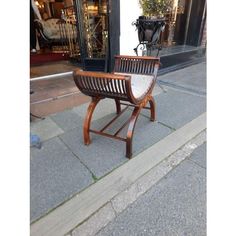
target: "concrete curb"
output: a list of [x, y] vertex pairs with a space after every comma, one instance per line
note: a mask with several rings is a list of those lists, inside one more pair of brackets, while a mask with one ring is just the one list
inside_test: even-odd
[[[206, 112], [198, 117], [141, 153], [100, 180], [54, 210], [44, 217], [35, 222], [31, 226], [31, 235], [36, 236], [41, 235], [45, 236], [50, 235], [71, 235], [75, 236], [80, 235], [93, 235], [112, 220], [116, 215], [122, 211], [138, 197], [149, 189], [155, 183], [184, 159], [197, 147], [196, 143], [188, 142], [206, 129]], [[105, 217], [105, 219], [99, 223], [98, 218], [101, 219]], [[149, 181], [150, 177], [154, 181]], [[198, 137], [199, 141], [203, 139]], [[177, 152], [182, 146], [183, 148]], [[175, 155], [171, 156], [175, 151]], [[94, 223], [94, 227], [90, 226]], [[150, 172], [149, 175], [145, 173]], [[200, 134], [204, 136], [206, 134]]]

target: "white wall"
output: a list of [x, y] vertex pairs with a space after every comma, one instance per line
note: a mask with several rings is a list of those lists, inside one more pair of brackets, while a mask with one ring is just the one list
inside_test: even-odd
[[135, 26], [132, 26], [132, 22], [136, 20], [141, 14], [142, 16], [142, 11], [139, 6], [138, 1], [139, 0], [120, 0], [120, 54], [123, 55], [135, 55], [134, 50], [133, 50], [138, 44], [138, 35]]

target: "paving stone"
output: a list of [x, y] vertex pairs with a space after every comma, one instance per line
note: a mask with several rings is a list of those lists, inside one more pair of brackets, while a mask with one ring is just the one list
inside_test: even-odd
[[194, 91], [198, 93], [200, 92], [204, 94], [205, 92], [206, 94], [206, 63], [200, 63], [171, 73], [168, 73], [162, 76], [158, 77], [159, 80], [175, 86], [185, 88], [185, 89]]
[[81, 163], [68, 149], [58, 137], [45, 141], [41, 149], [31, 149], [30, 172], [30, 183], [31, 213], [31, 221], [33, 221], [72, 196], [91, 184], [93, 181], [91, 174]]
[[44, 141], [59, 135], [60, 133], [61, 135], [64, 131], [49, 117], [48, 117], [43, 120], [32, 122], [30, 124], [30, 130], [32, 134], [35, 134], [39, 136], [42, 142], [43, 141]]
[[206, 168], [206, 143], [203, 144], [197, 148], [195, 149], [190, 158], [190, 160], [205, 168]]
[[[91, 138], [92, 142], [89, 146], [85, 146], [83, 142], [82, 126], [78, 128], [66, 133], [61, 136], [62, 139], [66, 144], [79, 158], [98, 178], [106, 174], [112, 170], [128, 160], [125, 156], [125, 152], [126, 148], [125, 142], [115, 140], [104, 137], [97, 135], [91, 134]], [[133, 157], [142, 151], [163, 138], [172, 132], [172, 130], [162, 125], [157, 122], [151, 122], [146, 117], [140, 116], [136, 125], [133, 141]], [[112, 126], [113, 127], [107, 129], [106, 132], [113, 133], [119, 129], [122, 125], [130, 116], [132, 110], [129, 110], [120, 117]], [[109, 115], [93, 122], [91, 127], [95, 129], [101, 128], [115, 115]], [[127, 127], [120, 134], [121, 137], [125, 137], [127, 131]]]
[[119, 214], [115, 220], [110, 223], [97, 234], [97, 236], [121, 236], [125, 235], [134, 236], [141, 235], [146, 236], [159, 235], [157, 236], [178, 235], [206, 236], [206, 173], [204, 169], [189, 161], [185, 160], [182, 164], [178, 166], [147, 192], [120, 214]]
[[61, 112], [51, 115], [52, 120], [56, 122], [59, 127], [65, 131], [67, 131], [75, 128], [83, 124], [83, 120], [77, 113], [72, 110], [67, 110], [62, 112]]
[[[193, 95], [183, 92], [173, 90], [169, 89], [166, 93], [162, 93], [159, 95], [154, 97], [156, 102], [156, 109], [157, 117], [158, 121], [172, 128], [177, 129], [181, 127], [195, 118], [206, 111], [206, 99], [203, 97]], [[141, 114], [148, 115], [147, 110], [143, 110]]]

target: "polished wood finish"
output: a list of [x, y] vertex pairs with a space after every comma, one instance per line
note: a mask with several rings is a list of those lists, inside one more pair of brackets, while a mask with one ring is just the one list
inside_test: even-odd
[[93, 97], [91, 102], [88, 108], [86, 118], [84, 122], [83, 133], [84, 131], [84, 141], [85, 145], [89, 145], [91, 142], [90, 136], [89, 134], [91, 121], [93, 113], [95, 109], [95, 108], [100, 100], [100, 98], [98, 97], [95, 98]]
[[[91, 141], [89, 134], [91, 132], [107, 137], [126, 142], [126, 157], [131, 158], [132, 156], [132, 143], [135, 126], [139, 115], [142, 109], [150, 109], [150, 120], [155, 122], [155, 103], [151, 94], [155, 83], [160, 62], [159, 58], [151, 57], [125, 56], [119, 56], [115, 56], [115, 65], [113, 73], [93, 72], [88, 71], [76, 70], [73, 74], [75, 82], [80, 91], [87, 95], [92, 97], [92, 100], [88, 108], [84, 124], [84, 141], [85, 145], [89, 145]], [[110, 98], [115, 100], [116, 109], [117, 115], [106, 125], [99, 131], [90, 129], [90, 126], [94, 110], [98, 103], [102, 98]], [[141, 97], [135, 98], [132, 92], [131, 85], [131, 74], [140, 74], [153, 76], [153, 83], [145, 94]], [[129, 106], [134, 107], [132, 115], [113, 135], [104, 132]], [[128, 124], [128, 129], [126, 138], [119, 137], [118, 135]], [[121, 111], [121, 105], [125, 105], [128, 105]], [[150, 107], [146, 107], [147, 103], [149, 103]], [[116, 73], [126, 73], [121, 75]], [[120, 101], [127, 101], [125, 103]]]

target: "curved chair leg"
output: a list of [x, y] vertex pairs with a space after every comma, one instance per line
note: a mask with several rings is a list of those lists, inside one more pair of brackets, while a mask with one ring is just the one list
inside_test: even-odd
[[155, 101], [153, 97], [154, 96], [150, 96], [150, 98], [148, 102], [149, 102], [150, 106], [151, 115], [150, 119], [151, 121], [155, 121], [156, 119], [156, 112], [155, 105]]
[[87, 110], [86, 118], [85, 119], [83, 128], [84, 136], [84, 143], [85, 145], [89, 145], [91, 142], [89, 133], [91, 121], [94, 110], [100, 100], [100, 98], [92, 98], [92, 100]]
[[132, 142], [134, 130], [136, 123], [138, 117], [142, 108], [141, 105], [140, 107], [136, 107], [133, 112], [131, 117], [128, 129], [126, 143], [126, 156], [127, 158], [131, 158], [132, 156]]
[[116, 112], [118, 115], [121, 111], [121, 109], [120, 100], [116, 99], [115, 98], [116, 108]]

